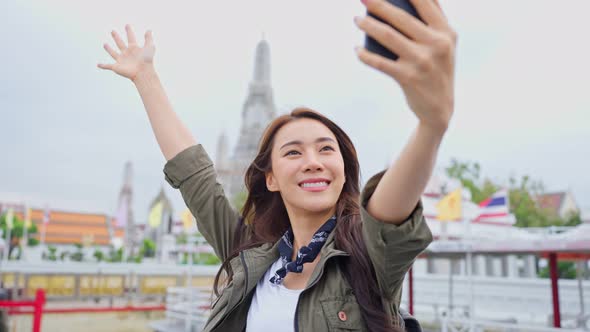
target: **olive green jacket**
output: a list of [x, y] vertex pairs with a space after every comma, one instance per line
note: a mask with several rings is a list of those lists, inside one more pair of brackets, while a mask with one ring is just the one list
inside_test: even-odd
[[[422, 215], [421, 201], [407, 220], [400, 225], [387, 224], [372, 218], [364, 208], [383, 172], [372, 178], [361, 196], [361, 212], [363, 237], [376, 272], [377, 279], [387, 309], [396, 322], [403, 327], [403, 320], [399, 318], [399, 306], [404, 276], [416, 258], [432, 240], [432, 235]], [[219, 182], [212, 162], [201, 145], [196, 145], [186, 149], [167, 162], [164, 168], [166, 179], [172, 187], [179, 188], [186, 204], [196, 218], [199, 230], [212, 246], [220, 259], [225, 260], [231, 253], [239, 215], [230, 205]], [[334, 235], [332, 231], [321, 251], [320, 260], [300, 296], [295, 315], [294, 324], [295, 331], [368, 331], [352, 289], [346, 280], [335, 257], [350, 255], [335, 248]], [[279, 257], [278, 243], [269, 243], [243, 251], [229, 262], [234, 272], [233, 279], [213, 303], [210, 316], [204, 331], [244, 331], [250, 304], [258, 281]]]

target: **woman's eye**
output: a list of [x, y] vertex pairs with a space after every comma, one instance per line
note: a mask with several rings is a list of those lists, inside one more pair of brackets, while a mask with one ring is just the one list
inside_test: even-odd
[[287, 156], [299, 154], [299, 152], [295, 150], [292, 150], [288, 152], [284, 155]]
[[335, 151], [334, 148], [333, 148], [330, 146], [324, 146], [320, 151], [328, 150]]

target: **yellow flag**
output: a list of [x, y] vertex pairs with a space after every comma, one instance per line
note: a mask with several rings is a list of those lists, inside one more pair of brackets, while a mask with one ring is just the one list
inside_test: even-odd
[[192, 228], [194, 224], [193, 219], [193, 217], [189, 209], [187, 209], [182, 213], [181, 218], [182, 222], [185, 230], [188, 230]]
[[162, 220], [163, 204], [160, 200], [160, 202], [156, 203], [152, 208], [149, 215], [148, 220], [149, 225], [154, 228], [158, 227], [161, 223]]
[[462, 217], [462, 207], [461, 203], [462, 197], [462, 190], [463, 189], [459, 188], [448, 194], [439, 201], [436, 206], [437, 210], [437, 220], [449, 221], [454, 220], [460, 220]]
[[31, 218], [32, 212], [31, 208], [27, 208], [26, 212], [25, 213], [25, 217], [24, 224], [27, 229], [31, 227], [32, 226], [32, 222]]

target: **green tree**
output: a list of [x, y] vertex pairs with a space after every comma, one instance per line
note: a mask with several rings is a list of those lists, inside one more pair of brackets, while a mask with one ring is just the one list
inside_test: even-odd
[[237, 211], [241, 211], [246, 201], [248, 194], [246, 191], [240, 191], [233, 196], [231, 201], [233, 205]]
[[57, 248], [54, 246], [50, 245], [47, 247], [48, 251], [47, 259], [51, 261], [57, 261], [57, 256], [56, 251], [57, 253]]
[[59, 256], [61, 261], [65, 261], [69, 256], [70, 258], [70, 254], [69, 251], [64, 251], [62, 252], [61, 252]]
[[[13, 220], [13, 228], [11, 229], [10, 240], [10, 252], [11, 252], [18, 247], [20, 247], [20, 239], [24, 236], [25, 222], [16, 215], [14, 215]], [[39, 241], [35, 242], [35, 239], [30, 236], [37, 233], [37, 227], [34, 223], [27, 229], [28, 237], [28, 245], [35, 245]], [[2, 234], [7, 234], [8, 228], [7, 230], [6, 216], [6, 212], [0, 216], [0, 229], [2, 229]], [[19, 252], [22, 252], [22, 248], [20, 248]]]
[[187, 244], [188, 242], [188, 235], [186, 233], [182, 233], [177, 236], [176, 241], [177, 244]]
[[210, 253], [203, 253], [199, 254], [194, 254], [193, 259], [194, 264], [211, 265], [216, 265], [221, 264], [221, 260], [214, 254]]
[[76, 250], [76, 251], [70, 255], [70, 259], [73, 261], [82, 262], [84, 259], [83, 247], [82, 244], [78, 243], [75, 244]]
[[108, 262], [122, 262], [123, 260], [123, 248], [118, 248], [120, 249], [116, 250], [112, 247], [111, 246], [109, 253], [109, 255], [107, 259]]
[[94, 259], [95, 258], [97, 262], [100, 262], [104, 260], [104, 254], [101, 250], [97, 248], [97, 250], [96, 248], [93, 254]]
[[544, 185], [539, 181], [533, 181], [530, 177], [525, 175], [518, 180], [512, 176], [509, 181], [510, 185], [510, 205], [511, 211], [515, 216], [517, 220], [516, 225], [518, 227], [546, 227], [555, 224], [555, 221], [544, 211], [538, 207], [538, 205], [534, 199], [535, 196], [541, 195], [544, 191]]
[[140, 251], [139, 256], [146, 257], [155, 257], [156, 249], [156, 245], [152, 240], [148, 239], [144, 239], [140, 248]]
[[[565, 261], [557, 261], [558, 273], [558, 278], [565, 279], [576, 279], [577, 274], [575, 262]], [[546, 266], [539, 271], [539, 277], [544, 278], [549, 278], [549, 268], [550, 267]]]
[[564, 224], [564, 226], [576, 226], [581, 224], [582, 222], [581, 215], [579, 211], [577, 211], [577, 212], [569, 214], [565, 219]]
[[203, 264], [208, 265], [217, 265], [221, 264], [221, 260], [214, 254], [203, 254], [205, 255], [204, 257]]
[[486, 199], [494, 193], [499, 190], [499, 186], [493, 183], [491, 180], [485, 179], [482, 184], [480, 178], [481, 168], [478, 162], [461, 162], [453, 158], [450, 166], [446, 168], [446, 172], [449, 177], [459, 180], [465, 188], [469, 190], [471, 194], [473, 202], [479, 203]]

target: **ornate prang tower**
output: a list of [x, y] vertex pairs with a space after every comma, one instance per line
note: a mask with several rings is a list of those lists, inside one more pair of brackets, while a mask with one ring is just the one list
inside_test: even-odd
[[244, 183], [244, 173], [256, 155], [259, 141], [266, 126], [276, 115], [276, 108], [274, 104], [271, 82], [270, 49], [268, 43], [263, 39], [258, 44], [256, 50], [253, 80], [249, 83], [248, 95], [243, 105], [240, 134], [231, 159], [228, 158], [228, 148], [227, 137], [223, 134], [219, 137], [217, 149], [216, 167], [218, 171], [220, 181], [223, 185], [227, 196], [232, 201], [237, 194], [245, 190]]

